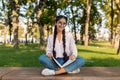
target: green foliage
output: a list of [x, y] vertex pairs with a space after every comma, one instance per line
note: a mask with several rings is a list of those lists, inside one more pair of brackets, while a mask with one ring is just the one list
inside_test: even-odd
[[99, 24], [97, 25], [101, 24], [102, 20], [102, 17], [100, 13], [98, 12], [97, 5], [93, 4], [91, 7], [90, 18], [91, 26], [96, 25], [94, 24]]
[[105, 14], [106, 16], [106, 21], [107, 19], [106, 24], [107, 28], [109, 28], [110, 30], [111, 26], [111, 15], [114, 15], [113, 19], [114, 17], [113, 22], [113, 26], [114, 24], [113, 28], [113, 32], [115, 32], [117, 24], [117, 17], [118, 19], [117, 14], [117, 9], [115, 4], [115, 0], [113, 0], [113, 12], [115, 13], [111, 13], [111, 0], [107, 0], [109, 1], [106, 0], [101, 2], [105, 4], [106, 5], [102, 5], [101, 3], [101, 8]]
[[31, 19], [34, 15], [34, 7], [30, 2], [29, 8], [27, 10], [26, 16], [30, 17]]
[[[47, 24], [49, 26], [54, 24], [54, 21], [57, 11], [61, 10], [59, 11], [61, 12], [57, 14], [59, 15], [60, 14], [62, 13], [65, 14], [68, 18], [69, 21], [68, 22], [70, 25], [71, 26], [75, 25], [76, 30], [80, 29], [81, 30], [80, 32], [83, 34], [85, 30], [84, 31], [86, 16], [86, 9], [85, 11], [86, 5], [86, 1], [88, 0], [1, 0], [2, 6], [0, 9], [3, 11], [0, 12], [0, 16], [2, 16], [4, 15], [8, 17], [6, 18], [4, 17], [5, 22], [7, 25], [8, 23], [11, 31], [12, 25], [11, 23], [13, 18], [12, 11], [15, 7], [16, 12], [18, 12], [18, 16], [21, 17], [27, 18], [31, 19], [33, 23], [35, 23], [34, 22], [39, 24], [40, 21], [43, 25]], [[98, 27], [102, 27], [100, 26], [103, 20], [106, 19], [106, 24], [105, 26], [110, 29], [111, 17], [111, 10], [110, 1], [112, 0], [91, 0], [91, 4], [90, 21], [90, 27], [89, 31], [93, 36], [96, 32], [94, 27], [97, 23]], [[114, 7], [114, 30], [113, 28], [114, 32], [116, 30], [117, 22], [117, 17], [118, 19], [117, 12], [117, 8], [115, 4]], [[41, 14], [39, 19], [37, 19], [37, 11], [41, 11], [40, 15]], [[105, 16], [101, 14], [102, 13], [98, 10], [100, 9], [104, 12]], [[21, 10], [23, 7], [25, 10], [26, 11], [22, 13]], [[73, 15], [71, 12], [70, 8], [72, 9], [73, 7]], [[75, 20], [75, 22], [73, 22], [73, 17]], [[45, 1], [45, 5], [44, 7], [44, 3]], [[5, 13], [3, 14], [1, 13], [3, 12]], [[80, 28], [79, 27], [78, 25], [80, 25]], [[11, 33], [13, 32], [8, 31]], [[39, 1], [38, 3], [36, 2]], [[71, 29], [73, 29], [72, 27]], [[104, 19], [103, 18], [104, 16]], [[32, 27], [33, 29], [33, 26]]]
[[51, 16], [51, 11], [50, 11], [46, 9], [45, 11], [44, 9], [44, 11], [40, 18], [40, 22], [43, 24], [49, 24], [52, 20], [54, 18], [51, 18], [50, 14]]

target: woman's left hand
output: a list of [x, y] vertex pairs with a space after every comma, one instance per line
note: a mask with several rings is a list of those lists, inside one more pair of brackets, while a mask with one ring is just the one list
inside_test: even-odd
[[69, 58], [71, 60], [75, 60], [76, 59], [75, 55], [72, 54]]

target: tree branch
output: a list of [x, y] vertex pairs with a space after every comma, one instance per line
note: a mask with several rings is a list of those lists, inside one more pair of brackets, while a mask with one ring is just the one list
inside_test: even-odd
[[118, 10], [120, 11], [119, 0], [115, 0], [115, 3]]

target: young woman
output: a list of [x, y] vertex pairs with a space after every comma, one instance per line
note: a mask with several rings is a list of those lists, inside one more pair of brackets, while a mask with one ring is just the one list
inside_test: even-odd
[[[69, 32], [65, 32], [65, 27], [67, 23], [67, 17], [66, 17], [62, 15], [58, 16], [57, 15], [55, 22], [54, 34], [49, 36], [48, 39], [47, 47], [46, 52], [46, 54], [40, 56], [39, 60], [41, 64], [43, 64], [46, 68], [42, 70], [42, 75], [56, 75], [66, 73], [76, 73], [80, 72], [80, 69], [79, 68], [85, 64], [85, 62], [84, 58], [80, 57], [77, 56], [77, 50], [74, 39], [71, 33]], [[67, 66], [62, 68], [58, 68], [60, 67], [53, 61], [53, 57], [62, 65], [67, 61], [70, 59], [71, 60], [76, 60]]]

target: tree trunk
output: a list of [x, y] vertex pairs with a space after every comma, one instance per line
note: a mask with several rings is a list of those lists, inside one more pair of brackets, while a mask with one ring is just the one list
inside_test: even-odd
[[81, 27], [81, 32], [80, 30], [81, 36], [81, 41], [83, 46], [84, 44], [84, 38], [85, 30], [85, 26], [86, 14], [86, 10], [84, 8], [83, 13], [83, 18], [81, 18], [85, 21], [83, 21], [83, 25]]
[[11, 44], [12, 38], [11, 39], [12, 32], [11, 28], [12, 30], [12, 25], [9, 25], [9, 33], [10, 37], [9, 40]]
[[29, 45], [28, 44], [27, 37], [27, 31], [25, 34], [25, 46]]
[[120, 55], [120, 38], [119, 40], [119, 45], [117, 51], [117, 55]]
[[13, 47], [16, 49], [19, 48], [18, 43], [19, 45], [18, 40], [18, 27], [17, 23], [13, 23], [14, 32], [13, 30], [14, 39], [13, 42], [14, 40], [13, 44], [14, 43]]
[[35, 43], [34, 37], [35, 38], [34, 36], [35, 28], [32, 27], [32, 31], [31, 35], [32, 37], [32, 43]]
[[117, 33], [119, 41], [118, 47], [117, 54], [120, 55], [120, 12], [119, 10], [118, 17], [118, 23], [117, 30], [118, 28], [117, 32], [119, 33]]
[[113, 42], [114, 44], [113, 37], [113, 23], [114, 15], [113, 4], [113, 0], [111, 0], [111, 39], [110, 39], [112, 46], [114, 45]]
[[7, 42], [7, 37], [6, 39], [7, 31], [7, 27], [5, 27], [4, 30], [4, 44], [8, 43]]
[[29, 45], [28, 44], [28, 38], [27, 40], [28, 34], [28, 30], [29, 22], [29, 18], [27, 18], [27, 26], [25, 28], [25, 46]]
[[47, 32], [47, 38], [49, 35], [50, 31], [50, 27], [51, 26], [47, 25], [47, 30], [46, 28]]
[[10, 1], [12, 5], [13, 10], [12, 8], [12, 12], [13, 20], [12, 18], [13, 31], [14, 38], [13, 42], [14, 40], [13, 44], [14, 42], [13, 46], [15, 49], [19, 48], [18, 44], [19, 46], [18, 37], [18, 29], [19, 19], [18, 21], [19, 14], [18, 13], [20, 9], [20, 5], [19, 4], [15, 4], [17, 3], [13, 0]]
[[85, 28], [85, 36], [84, 34], [85, 37], [84, 42], [84, 46], [88, 46], [88, 34], [89, 24], [90, 14], [91, 4], [91, 0], [87, 0], [86, 10], [87, 14], [86, 17], [87, 15], [86, 19]]
[[[8, 21], [9, 27], [9, 33], [10, 37], [9, 40], [11, 44], [12, 38], [11, 40], [12, 30], [12, 23], [11, 25], [12, 21], [10, 17], [11, 17], [11, 15], [9, 11], [8, 14], [8, 19], [9, 23]], [[10, 11], [11, 11], [11, 10], [10, 9]]]
[[40, 37], [40, 49], [43, 50], [45, 49], [44, 40], [44, 27], [41, 23], [39, 27]]
[[119, 0], [115, 0], [115, 2], [117, 9], [118, 14], [117, 17], [117, 19], [118, 17], [117, 22], [116, 34], [118, 41], [118, 47], [117, 54], [120, 54], [120, 11]]
[[[44, 48], [44, 28], [43, 25], [41, 24], [41, 22], [40, 22], [40, 18], [44, 10], [44, 7], [45, 7], [45, 2], [46, 2], [46, 0], [43, 0], [44, 1], [38, 2], [38, 1], [36, 1], [36, 10], [37, 12], [36, 12], [36, 16], [37, 16], [37, 22], [39, 26], [39, 33], [40, 33], [40, 48], [42, 50], [46, 49]], [[41, 2], [41, 5], [40, 5]], [[40, 7], [41, 6], [41, 7]]]
[[76, 30], [75, 22], [75, 18], [73, 8], [71, 5], [71, 10], [73, 18], [72, 19], [74, 27], [73, 26], [74, 31], [75, 43], [77, 43]]
[[33, 38], [34, 38], [33, 33], [32, 31], [31, 36], [32, 37], [31, 43], [34, 43], [34, 39]]

